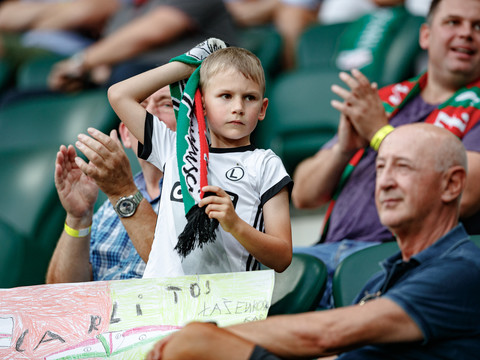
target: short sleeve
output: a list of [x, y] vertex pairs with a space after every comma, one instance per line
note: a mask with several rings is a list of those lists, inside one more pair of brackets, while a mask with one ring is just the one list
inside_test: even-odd
[[470, 336], [477, 330], [480, 322], [480, 289], [480, 269], [477, 264], [463, 259], [452, 259], [445, 261], [440, 258], [435, 266], [431, 266], [419, 269], [415, 276], [409, 278], [386, 292], [385, 297], [389, 298], [403, 308], [419, 327], [424, 335], [425, 343], [435, 340], [450, 337], [452, 333], [461, 337], [464, 334]]
[[290, 194], [293, 185], [293, 181], [287, 172], [280, 158], [270, 150], [266, 150], [262, 161], [258, 163], [257, 174], [257, 183], [260, 190], [261, 198], [261, 204], [262, 206], [270, 199], [280, 192], [286, 186]]

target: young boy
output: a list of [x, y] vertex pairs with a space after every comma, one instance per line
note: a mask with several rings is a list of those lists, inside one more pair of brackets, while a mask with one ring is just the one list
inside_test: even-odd
[[139, 145], [139, 156], [153, 163], [164, 172], [164, 183], [154, 241], [143, 277], [174, 276], [189, 274], [234, 272], [259, 269], [259, 262], [279, 272], [284, 271], [291, 261], [292, 251], [289, 206], [289, 191], [293, 183], [279, 158], [270, 150], [255, 149], [250, 143], [250, 136], [259, 121], [264, 119], [268, 101], [264, 96], [265, 84], [263, 69], [257, 57], [247, 50], [239, 48], [224, 48], [213, 52], [217, 48], [210, 39], [186, 54], [198, 54], [206, 49], [212, 52], [201, 64], [200, 79], [201, 100], [210, 135], [208, 170], [208, 185], [200, 190], [214, 194], [203, 198], [198, 205], [205, 211], [209, 218], [218, 220], [221, 226], [217, 227], [215, 241], [196, 248], [183, 258], [175, 250], [179, 236], [185, 226], [186, 222], [177, 164], [176, 135], [141, 106], [142, 101], [157, 89], [187, 78], [193, 73], [195, 67], [182, 62], [174, 61], [111, 86], [108, 93], [111, 105], [120, 118], [143, 145]]

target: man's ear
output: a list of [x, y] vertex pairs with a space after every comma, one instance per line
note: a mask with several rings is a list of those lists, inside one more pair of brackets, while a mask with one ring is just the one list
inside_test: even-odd
[[268, 105], [268, 98], [264, 98], [262, 102], [262, 106], [260, 111], [259, 113], [258, 120], [261, 121], [265, 118], [266, 114], [266, 112]]
[[448, 203], [455, 200], [460, 197], [465, 187], [467, 174], [464, 168], [460, 166], [454, 166], [447, 170], [447, 171], [444, 175], [443, 192], [441, 197], [442, 201]]
[[423, 23], [421, 26], [419, 34], [419, 43], [420, 47], [424, 50], [428, 50], [430, 38], [430, 25], [426, 23]]
[[118, 129], [120, 136], [120, 137], [125, 148], [132, 148], [132, 145], [131, 136], [130, 132], [126, 126], [123, 122], [121, 122]]

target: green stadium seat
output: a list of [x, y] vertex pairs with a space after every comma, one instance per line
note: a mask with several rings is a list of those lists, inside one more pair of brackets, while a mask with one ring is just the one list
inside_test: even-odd
[[325, 25], [319, 24], [311, 26], [302, 33], [299, 39], [296, 54], [296, 65], [298, 69], [309, 68], [321, 68], [326, 69], [330, 68], [339, 71], [335, 64], [335, 57], [337, 53], [338, 40], [347, 27], [350, 23], [345, 23], [327, 24]]
[[9, 205], [8, 210], [4, 210], [0, 215], [3, 221], [26, 239], [25, 258], [23, 269], [17, 285], [32, 285], [44, 283], [47, 267], [58, 238], [62, 230], [65, 217], [65, 212], [59, 201], [54, 184], [54, 170], [56, 154], [61, 144], [74, 144], [79, 132], [85, 132], [89, 126], [95, 127], [106, 133], [118, 126], [118, 119], [109, 104], [104, 90], [92, 90], [73, 95], [62, 95], [58, 94], [32, 97], [16, 101], [4, 106], [0, 112], [0, 130], [6, 135], [0, 145], [0, 162], [2, 169], [0, 176], [0, 184], [5, 191], [2, 202]]
[[317, 308], [319, 302], [325, 288], [327, 277], [327, 270], [325, 265], [322, 261], [315, 257], [307, 254], [300, 254], [294, 253], [292, 257], [292, 261], [289, 267], [283, 273], [275, 273], [275, 282], [272, 299], [272, 304], [267, 315], [292, 314], [313, 311]]
[[0, 59], [0, 91], [4, 90], [11, 83], [12, 79], [12, 71], [10, 65], [4, 60]]
[[54, 64], [65, 58], [64, 56], [52, 54], [36, 58], [21, 65], [17, 71], [16, 80], [16, 88], [19, 90], [35, 90], [48, 89], [48, 84], [47, 79]]
[[333, 83], [340, 83], [337, 72], [312, 69], [300, 69], [293, 72], [281, 74], [276, 78], [267, 94], [269, 101], [266, 118], [259, 124], [251, 139], [257, 147], [271, 149], [283, 160], [288, 172], [292, 173], [297, 164], [303, 159], [316, 153], [320, 147], [336, 134], [339, 117], [338, 111], [331, 107], [330, 101], [337, 96], [331, 92], [330, 88]]
[[333, 277], [332, 288], [335, 307], [340, 307], [350, 305], [372, 275], [381, 270], [380, 262], [399, 251], [398, 246], [396, 242], [387, 242], [360, 250], [348, 256], [340, 263], [335, 272]]
[[0, 242], [2, 245], [2, 249], [0, 252], [0, 288], [9, 288], [17, 286], [19, 282], [22, 270], [24, 266], [25, 250], [25, 238], [3, 221], [0, 219]]
[[41, 147], [54, 145], [58, 148], [62, 144], [74, 144], [79, 133], [85, 133], [88, 127], [95, 127], [104, 132], [109, 133], [111, 129], [118, 126], [119, 120], [108, 102], [106, 91], [101, 89], [96, 89], [82, 92], [77, 94], [48, 94], [40, 96], [30, 97], [10, 103], [2, 108], [0, 112], [0, 131], [4, 134], [8, 134], [0, 144], [0, 151], [7, 149], [19, 149], [29, 147]]
[[480, 235], [476, 234], [478, 235], [472, 235], [470, 236], [472, 241], [479, 247], [480, 247]]
[[416, 75], [418, 71], [417, 66], [417, 62], [424, 51], [420, 47], [418, 39], [420, 27], [425, 21], [424, 17], [411, 15], [406, 18], [405, 21], [392, 40], [385, 57], [381, 76], [378, 80], [379, 85], [386, 85], [407, 79]]
[[2, 167], [0, 174], [0, 185], [4, 191], [2, 197], [2, 203], [6, 205], [0, 215], [1, 220], [25, 238], [25, 254], [22, 272], [18, 285], [27, 285], [44, 283], [47, 266], [59, 235], [62, 229], [65, 213], [59, 201], [53, 180], [56, 149], [52, 148], [34, 149], [28, 147], [23, 150], [0, 151], [0, 163]]
[[[391, 9], [394, 19], [386, 29], [386, 33], [379, 40], [378, 50], [374, 53], [371, 65], [359, 68], [371, 81], [375, 81], [381, 86], [400, 81], [416, 75], [417, 69], [417, 61], [422, 52], [418, 42], [420, 25], [425, 21], [424, 17], [410, 15], [403, 7]], [[355, 36], [369, 20], [375, 19], [375, 13], [363, 16], [355, 22], [326, 25], [317, 24], [309, 28], [301, 35], [296, 53], [297, 68], [320, 68], [341, 71], [336, 62], [341, 50], [357, 48]], [[386, 10], [380, 10], [377, 14], [381, 14]]]
[[239, 30], [239, 46], [247, 49], [254, 53], [260, 60], [264, 69], [267, 82], [277, 74], [281, 69], [281, 61], [279, 61], [281, 54], [283, 45], [281, 36], [275, 29], [273, 26], [258, 26], [254, 27], [247, 27]]

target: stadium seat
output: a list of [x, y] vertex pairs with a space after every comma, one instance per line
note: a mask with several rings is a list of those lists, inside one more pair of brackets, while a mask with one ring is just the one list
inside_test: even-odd
[[0, 151], [0, 163], [2, 167], [0, 174], [0, 185], [3, 190], [2, 203], [6, 205], [0, 215], [3, 222], [25, 238], [25, 253], [21, 276], [18, 285], [25, 285], [40, 284], [44, 282], [46, 269], [58, 237], [61, 232], [65, 214], [57, 196], [53, 179], [56, 148], [33, 149], [28, 147], [23, 150]]
[[325, 265], [322, 261], [315, 257], [307, 254], [298, 254], [294, 253], [292, 259], [290, 266], [282, 273], [275, 273], [275, 282], [271, 306], [268, 313], [269, 315], [290, 314], [312, 311], [316, 309], [325, 288], [327, 276], [327, 270]]
[[11, 69], [9, 64], [4, 60], [0, 59], [0, 91], [4, 90], [10, 83], [12, 79]]
[[276, 78], [267, 94], [269, 101], [266, 118], [259, 124], [251, 139], [257, 147], [271, 149], [282, 159], [288, 172], [292, 173], [297, 164], [303, 159], [316, 153], [324, 143], [336, 134], [338, 124], [339, 114], [330, 104], [330, 100], [337, 97], [330, 90], [331, 84], [340, 82], [337, 72], [308, 69], [302, 69], [297, 71], [281, 74]]
[[36, 148], [54, 145], [58, 148], [62, 144], [72, 144], [76, 141], [78, 133], [85, 132], [88, 127], [95, 127], [107, 133], [113, 128], [118, 127], [118, 118], [109, 104], [105, 90], [100, 89], [81, 92], [77, 94], [45, 94], [18, 100], [4, 106], [0, 112], [0, 131], [4, 134], [8, 134], [0, 144], [0, 151], [6, 149], [10, 150], [31, 147]]
[[424, 17], [411, 15], [406, 17], [405, 21], [402, 26], [397, 32], [391, 42], [386, 53], [381, 76], [378, 80], [380, 86], [397, 82], [418, 75], [417, 63], [421, 55], [425, 51], [420, 48], [418, 40], [420, 27], [425, 21]]
[[[365, 15], [354, 22], [324, 25], [318, 24], [309, 28], [301, 35], [296, 53], [298, 69], [305, 68], [330, 69], [334, 71], [347, 70], [355, 67], [360, 69], [371, 81], [375, 81], [381, 86], [400, 81], [416, 75], [417, 61], [422, 51], [419, 46], [418, 41], [420, 25], [425, 21], [424, 17], [410, 15], [403, 7], [387, 9], [382, 9], [374, 13]], [[343, 51], [360, 48], [372, 49], [373, 58], [369, 65], [357, 66], [352, 63], [348, 68], [339, 65], [337, 61]], [[388, 22], [388, 26], [384, 29], [380, 28], [384, 33], [375, 35], [375, 27]], [[358, 34], [364, 31], [364, 37], [359, 38]], [[362, 42], [367, 45], [361, 47]], [[358, 54], [356, 59], [361, 58]]]
[[338, 40], [347, 27], [349, 23], [348, 23], [324, 24], [318, 24], [311, 26], [304, 31], [299, 38], [296, 53], [296, 65], [298, 69], [313, 68], [317, 68], [326, 69], [330, 68], [339, 71], [335, 64], [335, 57], [337, 53]]
[[0, 220], [0, 242], [1, 246], [0, 257], [0, 288], [9, 288], [17, 286], [19, 282], [22, 269], [24, 265], [25, 251], [25, 238], [2, 220]]
[[35, 90], [48, 89], [48, 84], [47, 79], [54, 64], [66, 57], [63, 56], [51, 54], [36, 58], [21, 65], [17, 71], [16, 86], [18, 90]]
[[335, 272], [333, 277], [332, 288], [335, 307], [340, 307], [350, 305], [372, 275], [381, 270], [380, 262], [399, 251], [398, 246], [396, 242], [388, 242], [382, 244], [376, 245], [363, 249], [348, 256], [340, 263]]
[[18, 100], [3, 107], [0, 113], [0, 129], [4, 134], [8, 134], [0, 144], [0, 163], [2, 167], [0, 174], [0, 185], [5, 191], [1, 202], [10, 205], [0, 215], [4, 222], [25, 238], [25, 262], [17, 285], [32, 285], [44, 283], [47, 266], [63, 226], [65, 212], [60, 203], [54, 184], [54, 170], [56, 154], [60, 144], [74, 144], [78, 134], [86, 131], [87, 127], [95, 127], [107, 133], [118, 125], [118, 119], [109, 104], [104, 90], [92, 90], [73, 95], [52, 94]]
[[476, 234], [478, 235], [471, 235], [471, 239], [479, 248], [480, 246], [480, 235]]
[[239, 30], [239, 46], [247, 49], [254, 53], [260, 60], [264, 69], [267, 82], [279, 72], [281, 68], [281, 63], [279, 59], [281, 55], [282, 47], [282, 38], [273, 26], [257, 26], [255, 27], [247, 27]]

